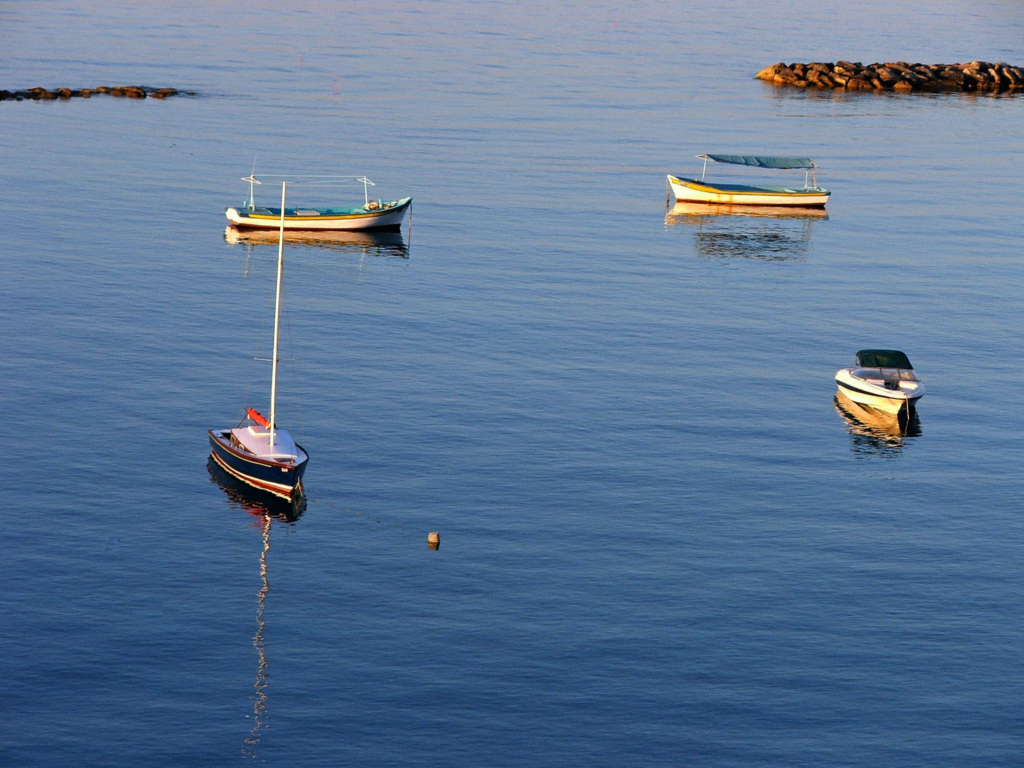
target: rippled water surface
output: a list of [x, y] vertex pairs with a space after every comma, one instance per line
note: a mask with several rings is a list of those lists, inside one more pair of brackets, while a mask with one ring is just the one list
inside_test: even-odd
[[[831, 94], [775, 90], [752, 75], [778, 60], [1024, 61], [1019, 3], [791, 3], [770, 14], [753, 4], [387, 2], [252, 4], [14, 2], [0, 3], [0, 88], [168, 85], [197, 94], [169, 99], [0, 102], [0, 404], [5, 422], [0, 765], [636, 765], [1019, 765], [1024, 746], [1021, 323], [1024, 96]], [[414, 195], [412, 222], [396, 241], [298, 239], [287, 244], [280, 419], [310, 452], [305, 511], [288, 523], [234, 492], [207, 468], [207, 428], [233, 426], [246, 406], [267, 407], [272, 316], [275, 243], [225, 232], [224, 206], [241, 204], [253, 163], [257, 173], [368, 174], [382, 199]], [[812, 156], [833, 196], [825, 216], [740, 216], [665, 207], [665, 172], [699, 172], [698, 152], [713, 151]], [[833, 374], [865, 346], [904, 349], [929, 388], [912, 424], [883, 423], [835, 397]], [[363, 195], [356, 185], [329, 201], [296, 186], [296, 204], [346, 203]]]

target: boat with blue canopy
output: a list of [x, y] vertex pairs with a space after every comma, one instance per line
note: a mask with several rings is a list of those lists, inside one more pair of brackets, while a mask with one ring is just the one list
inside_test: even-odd
[[[412, 197], [405, 197], [394, 201], [371, 200], [368, 195], [368, 188], [376, 184], [364, 176], [329, 176], [287, 177], [290, 186], [336, 186], [340, 184], [355, 182], [362, 184], [364, 189], [364, 204], [360, 206], [304, 207], [286, 208], [283, 213], [280, 208], [257, 206], [254, 199], [255, 187], [263, 183], [252, 174], [242, 180], [249, 183], [249, 198], [240, 207], [228, 207], [225, 212], [227, 218], [236, 228], [265, 229], [277, 229], [282, 226], [287, 230], [346, 231], [399, 231], [405, 215], [411, 209]], [[263, 179], [278, 179], [283, 178], [260, 174]]]
[[[705, 161], [700, 179], [668, 174], [667, 181], [676, 202], [729, 205], [777, 206], [824, 208], [830, 196], [830, 191], [818, 186], [815, 174], [817, 164], [806, 158], [771, 156], [717, 154], [703, 154], [696, 157]], [[805, 172], [803, 186], [758, 185], [711, 182], [706, 180], [708, 161], [725, 164], [772, 170], [801, 170]]]

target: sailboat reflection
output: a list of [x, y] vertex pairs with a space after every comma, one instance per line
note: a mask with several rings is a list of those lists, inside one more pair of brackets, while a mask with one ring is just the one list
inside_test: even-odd
[[258, 490], [239, 481], [227, 473], [213, 460], [212, 455], [208, 458], [207, 466], [212, 482], [220, 486], [227, 495], [232, 505], [243, 509], [253, 515], [260, 517], [266, 516], [287, 523], [295, 522], [305, 511], [307, 502], [303, 493], [298, 493], [290, 499], [282, 498], [270, 493]]
[[703, 257], [716, 259], [739, 258], [773, 261], [802, 259], [808, 250], [814, 221], [829, 218], [824, 209], [761, 206], [757, 207], [685, 203], [676, 203], [665, 215], [665, 226], [688, 226], [693, 227], [697, 254]]
[[[409, 246], [405, 243], [401, 232], [357, 231], [318, 231], [286, 230], [285, 239], [288, 243], [308, 246], [346, 253], [354, 253], [364, 256], [395, 257], [409, 259]], [[224, 239], [230, 245], [272, 245], [277, 248], [279, 240], [279, 230], [241, 230], [229, 225], [224, 231]]]
[[243, 753], [246, 757], [255, 758], [267, 705], [268, 665], [265, 650], [264, 632], [266, 625], [264, 615], [269, 585], [267, 566], [267, 554], [269, 550], [269, 538], [272, 517], [264, 514], [261, 525], [263, 544], [260, 559], [260, 570], [261, 586], [257, 594], [257, 630], [252, 642], [258, 654], [257, 671], [252, 698], [253, 706], [253, 726], [244, 742]]
[[289, 524], [295, 522], [305, 509], [305, 498], [300, 496], [301, 502], [292, 503], [275, 495], [261, 492], [236, 480], [222, 469], [210, 456], [207, 465], [213, 482], [222, 487], [232, 504], [243, 509], [254, 517], [262, 535], [262, 548], [259, 561], [260, 587], [257, 593], [256, 633], [253, 638], [253, 645], [257, 653], [258, 661], [252, 696], [252, 728], [244, 740], [243, 753], [248, 758], [256, 758], [268, 702], [267, 690], [269, 679], [269, 668], [266, 652], [264, 632], [266, 628], [265, 612], [269, 586], [267, 558], [270, 546], [271, 523], [275, 520]]
[[908, 414], [904, 411], [898, 414], [888, 414], [854, 402], [840, 392], [836, 392], [833, 403], [836, 410], [846, 423], [853, 441], [852, 452], [861, 455], [878, 455], [892, 458], [898, 456], [909, 438], [919, 437], [922, 433], [919, 417], [915, 409]]

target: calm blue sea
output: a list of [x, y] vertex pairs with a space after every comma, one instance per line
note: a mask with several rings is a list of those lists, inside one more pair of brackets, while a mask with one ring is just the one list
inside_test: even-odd
[[[0, 393], [5, 519], [0, 530], [0, 766], [173, 766], [1020, 766], [1024, 760], [1024, 513], [1022, 492], [1024, 97], [815, 93], [777, 90], [752, 76], [777, 60], [964, 62], [979, 59], [1024, 65], [1024, 9], [1018, 2], [790, 2], [771, 10], [751, 3], [549, 2], [93, 2], [0, 2], [0, 89], [138, 84], [194, 91], [166, 101], [105, 98], [0, 103]], [[380, 198], [416, 198], [399, 243], [288, 243], [279, 419], [310, 452], [305, 513], [290, 523], [225, 489], [207, 468], [207, 428], [234, 426], [246, 406], [268, 407], [270, 351], [276, 245], [225, 236], [224, 207], [241, 203], [255, 174], [368, 174]], [[699, 172], [704, 151], [811, 156], [834, 195], [824, 218], [666, 214], [665, 172]], [[901, 434], [836, 404], [833, 374], [865, 346], [904, 349], [929, 388], [914, 425]], [[316, 188], [293, 188], [295, 204], [346, 203], [363, 197], [358, 185], [324, 201]], [[280, 192], [266, 184], [256, 198], [270, 204]]]

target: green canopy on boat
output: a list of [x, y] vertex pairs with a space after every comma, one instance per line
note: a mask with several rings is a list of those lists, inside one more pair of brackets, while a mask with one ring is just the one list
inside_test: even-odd
[[816, 167], [810, 159], [786, 157], [709, 154], [698, 156], [699, 158], [710, 159], [716, 162], [775, 169], [793, 169], [797, 168], [808, 169]]
[[895, 350], [871, 349], [869, 350], [861, 350], [856, 353], [856, 361], [859, 366], [869, 368], [895, 368], [913, 370], [908, 358], [903, 352]]

